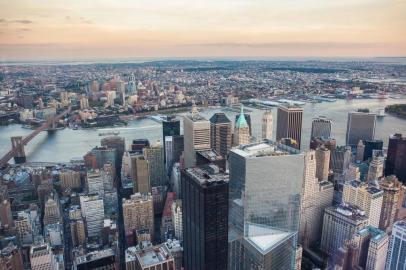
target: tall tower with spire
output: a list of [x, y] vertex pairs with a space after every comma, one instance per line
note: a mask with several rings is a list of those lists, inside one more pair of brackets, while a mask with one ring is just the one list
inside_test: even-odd
[[262, 121], [262, 139], [272, 139], [273, 120], [271, 111], [267, 111], [263, 114]]
[[244, 115], [243, 106], [242, 104], [240, 114], [235, 124], [234, 135], [234, 145], [238, 146], [239, 145], [247, 144], [250, 142], [250, 138], [249, 127]]

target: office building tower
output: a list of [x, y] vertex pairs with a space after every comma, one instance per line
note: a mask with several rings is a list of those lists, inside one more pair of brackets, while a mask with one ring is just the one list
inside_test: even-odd
[[78, 219], [71, 220], [69, 226], [70, 224], [70, 233], [72, 242], [72, 246], [75, 247], [80, 245], [84, 245], [86, 242], [86, 234], [85, 230], [86, 230], [84, 222], [82, 218], [76, 218]]
[[228, 176], [224, 174], [196, 167], [186, 169], [182, 174], [182, 193], [183, 221], [184, 265], [185, 269], [208, 270], [220, 270], [227, 269], [228, 243]]
[[165, 156], [166, 164], [166, 171], [168, 175], [170, 175], [172, 171], [173, 164], [179, 162], [181, 156], [184, 150], [184, 146], [183, 135], [175, 135], [173, 136], [168, 136], [164, 139], [166, 140], [165, 146], [166, 148], [165, 152], [166, 158]]
[[[244, 117], [248, 125], [249, 129], [249, 136], [252, 136], [252, 129], [251, 118], [250, 114], [246, 113], [244, 113]], [[238, 115], [235, 115], [235, 119], [234, 124], [235, 124], [240, 116], [240, 114], [236, 114]]]
[[251, 267], [259, 267], [259, 269], [292, 269], [294, 265], [297, 242], [297, 233], [299, 229], [300, 206], [304, 173], [304, 154], [297, 150], [271, 141], [264, 143], [258, 143], [241, 146], [231, 150], [229, 154], [230, 186], [230, 231], [229, 248], [230, 252], [229, 259], [231, 269], [251, 269]]
[[372, 226], [368, 226], [356, 232], [350, 241], [353, 246], [358, 252], [355, 252], [353, 262], [359, 269], [363, 269], [380, 270], [385, 268], [386, 256], [388, 248], [388, 244], [389, 240], [388, 235], [383, 231], [376, 228]]
[[177, 195], [173, 192], [168, 192], [166, 198], [164, 207], [162, 213], [161, 223], [160, 227], [161, 235], [161, 240], [166, 240], [174, 238], [174, 226], [172, 216], [172, 205]]
[[372, 159], [373, 151], [376, 150], [382, 150], [383, 148], [383, 141], [381, 140], [367, 140], [365, 141], [364, 142], [365, 147], [364, 154], [364, 159], [362, 160], [369, 160], [371, 157]]
[[358, 144], [359, 140], [365, 141], [374, 139], [376, 122], [376, 113], [370, 113], [369, 110], [359, 110], [355, 112], [349, 112], [348, 115], [346, 137], [346, 145], [355, 146]]
[[173, 257], [175, 265], [175, 270], [182, 270], [183, 253], [183, 249], [180, 243], [181, 242], [177, 240], [173, 240], [169, 239], [164, 244], [169, 251], [170, 253]]
[[65, 169], [60, 172], [59, 177], [61, 185], [62, 188], [65, 189], [69, 188], [73, 189], [77, 189], [81, 187], [81, 183], [80, 172], [76, 171], [70, 170]]
[[106, 95], [107, 99], [106, 103], [103, 105], [106, 107], [113, 107], [115, 103], [116, 96], [117, 96], [115, 91], [106, 91]]
[[369, 183], [373, 183], [383, 177], [384, 171], [384, 165], [385, 157], [383, 156], [375, 155], [369, 165], [368, 173], [367, 176], [367, 180]]
[[59, 206], [57, 202], [52, 198], [48, 198], [48, 199], [45, 204], [44, 209], [44, 218], [43, 220], [44, 226], [51, 224], [60, 223], [61, 221], [61, 215]]
[[5, 228], [10, 228], [14, 226], [14, 223], [11, 208], [10, 201], [8, 200], [4, 200], [0, 202], [0, 227]]
[[9, 243], [7, 246], [0, 250], [0, 269], [3, 270], [24, 270], [23, 260], [21, 252], [19, 248], [12, 243]]
[[134, 152], [142, 153], [143, 149], [150, 146], [150, 143], [148, 139], [135, 139], [137, 140], [133, 140], [131, 146], [131, 151], [136, 151]]
[[385, 175], [390, 175], [394, 174], [405, 186], [406, 184], [406, 154], [405, 156], [406, 150], [406, 137], [403, 137], [402, 134], [397, 134], [390, 136], [389, 141], [385, 170]]
[[311, 136], [311, 138], [322, 138], [327, 139], [331, 138], [332, 121], [324, 116], [319, 116], [318, 118], [314, 118], [312, 121]]
[[243, 105], [241, 105], [241, 111], [239, 116], [235, 124], [234, 133], [233, 143], [235, 146], [249, 144], [250, 140], [250, 136], [249, 127], [244, 115], [243, 110]]
[[119, 172], [121, 168], [122, 158], [125, 151], [125, 140], [123, 137], [117, 136], [111, 136], [101, 139], [101, 146], [110, 149], [115, 149], [116, 151], [116, 158], [115, 156], [116, 164], [116, 170], [117, 174]]
[[80, 203], [82, 214], [84, 218], [86, 223], [87, 235], [89, 237], [100, 237], [103, 226], [104, 218], [104, 203], [103, 199], [100, 195], [96, 194], [89, 194], [88, 196], [84, 195], [80, 196]]
[[[162, 135], [163, 147], [165, 150], [166, 152], [166, 145], [165, 138], [168, 136], [179, 136], [180, 134], [180, 121], [178, 118], [177, 120], [175, 116], [167, 116], [162, 122]], [[166, 161], [166, 153], [164, 154], [165, 156], [165, 163]]]
[[394, 223], [392, 233], [390, 237], [390, 242], [388, 250], [386, 265], [385, 269], [396, 270], [402, 270], [406, 269], [406, 220], [402, 220]]
[[145, 160], [148, 161], [149, 171], [149, 180], [151, 187], [161, 186], [166, 185], [167, 181], [165, 171], [164, 154], [164, 150], [161, 144], [158, 143], [143, 149], [143, 152]]
[[384, 178], [384, 180], [379, 183], [380, 187], [383, 191], [383, 198], [382, 209], [380, 219], [379, 228], [386, 231], [391, 229], [395, 221], [398, 217], [398, 213], [402, 206], [404, 196], [404, 192], [402, 184], [396, 177], [397, 176], [392, 175]]
[[174, 258], [166, 245], [162, 244], [154, 246], [149, 243], [148, 244], [140, 245], [126, 249], [125, 254], [125, 258], [126, 270], [159, 270], [175, 270], [175, 263]]
[[171, 171], [173, 164], [173, 136], [166, 136], [164, 139], [164, 143], [165, 149], [164, 153], [165, 155], [164, 159], [165, 161], [165, 169], [167, 174]]
[[332, 183], [325, 181], [319, 182], [316, 176], [316, 162], [315, 151], [310, 151], [305, 153], [305, 169], [301, 199], [301, 207], [299, 235], [299, 243], [307, 247], [317, 242], [320, 238], [320, 232], [322, 228], [324, 209], [332, 205], [333, 199], [334, 188]]
[[116, 149], [112, 148], [104, 147], [96, 147], [94, 148], [84, 156], [85, 166], [89, 169], [99, 169], [103, 168], [104, 164], [109, 163], [113, 164], [114, 167], [116, 167]]
[[107, 248], [109, 249], [105, 249], [91, 252], [84, 255], [76, 257], [74, 262], [73, 269], [76, 270], [103, 269], [104, 270], [119, 270], [119, 265], [118, 258], [112, 248]]
[[300, 149], [301, 143], [302, 120], [303, 114], [303, 109], [299, 107], [290, 106], [288, 107], [278, 107], [277, 120], [276, 137], [276, 141], [280, 141], [281, 139], [288, 138], [294, 140], [296, 147], [294, 148]]
[[338, 147], [335, 149], [331, 151], [330, 166], [330, 168], [334, 173], [343, 174], [345, 170], [347, 170], [351, 162], [352, 155], [350, 147], [345, 147], [341, 146], [343, 147]]
[[224, 113], [216, 113], [210, 118], [211, 142], [211, 148], [224, 157], [226, 157], [232, 145], [232, 124], [231, 122]]
[[136, 155], [131, 154], [130, 157], [131, 176], [133, 183], [133, 192], [136, 193], [141, 193], [145, 194], [150, 192], [151, 187], [150, 182], [150, 172], [149, 163], [142, 154], [134, 154]]
[[336, 147], [336, 140], [334, 139], [315, 138], [314, 138], [311, 138], [310, 145], [310, 149], [315, 150], [320, 147], [324, 147], [330, 150], [331, 151], [335, 149]]
[[122, 203], [123, 213], [124, 227], [126, 238], [133, 238], [135, 230], [148, 229], [150, 234], [153, 235], [154, 231], [154, 217], [153, 200], [151, 194], [143, 194], [137, 193], [133, 195], [129, 200], [123, 199]]
[[355, 160], [358, 164], [359, 163], [365, 160], [364, 159], [365, 146], [362, 140], [360, 140], [357, 145], [356, 151], [356, 155]]
[[196, 151], [201, 150], [206, 150], [210, 149], [210, 122], [204, 118], [199, 115], [195, 108], [190, 114], [184, 117], [184, 122], [183, 126], [184, 130], [184, 152], [185, 168], [194, 167], [196, 163]]
[[379, 225], [380, 217], [382, 208], [383, 196], [383, 191], [373, 186], [369, 186], [366, 184], [359, 181], [354, 180], [345, 183], [343, 193], [343, 201], [344, 203], [356, 206], [365, 212], [365, 213], [369, 219], [369, 225], [376, 227], [380, 226]]
[[104, 195], [104, 191], [103, 178], [100, 170], [98, 169], [94, 170], [87, 171], [86, 180], [88, 193], [91, 194], [96, 193], [94, 194]]
[[116, 173], [116, 171], [114, 167], [113, 167], [111, 163], [106, 163], [103, 167], [103, 168], [100, 172], [103, 183], [103, 188], [105, 193], [114, 191], [114, 181]]
[[214, 150], [203, 150], [201, 151], [197, 151], [196, 154], [196, 166], [201, 166], [213, 164], [218, 166], [220, 170], [225, 171], [226, 171], [226, 158], [221, 155]]
[[172, 221], [173, 223], [175, 234], [176, 239], [180, 240], [181, 242], [183, 239], [183, 235], [182, 216], [182, 201], [180, 200], [174, 200], [171, 206]]
[[262, 139], [272, 140], [273, 122], [272, 113], [271, 111], [267, 111], [263, 114], [262, 121]]
[[321, 250], [329, 255], [333, 255], [344, 245], [347, 240], [350, 240], [354, 233], [367, 226], [368, 224], [368, 218], [363, 211], [358, 208], [354, 206], [347, 206], [342, 205], [338, 206], [334, 206], [326, 208], [324, 214], [322, 234], [321, 243]]
[[303, 249], [301, 245], [298, 245], [296, 249], [295, 262], [295, 268], [293, 269], [297, 270], [301, 270], [302, 269], [301, 266], [302, 257]]
[[50, 247], [48, 244], [39, 244], [41, 245], [36, 245], [31, 247], [30, 253], [30, 257], [31, 269], [34, 270], [54, 270], [58, 269], [57, 267], [57, 263]]
[[330, 168], [330, 150], [327, 149], [323, 147], [320, 148], [319, 148], [315, 151], [316, 165], [316, 176], [319, 181], [327, 181], [328, 179]]
[[83, 110], [88, 109], [90, 108], [88, 99], [85, 95], [81, 95], [80, 98], [80, 109]]
[[164, 206], [166, 194], [167, 192], [167, 187], [165, 186], [160, 186], [156, 187], [152, 187], [151, 189], [151, 193], [153, 200], [154, 214], [156, 214], [160, 215], [162, 212]]

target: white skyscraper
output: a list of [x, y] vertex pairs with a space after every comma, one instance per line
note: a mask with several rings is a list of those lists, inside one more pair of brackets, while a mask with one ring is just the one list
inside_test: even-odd
[[97, 170], [92, 170], [87, 172], [87, 178], [86, 182], [87, 182], [88, 193], [91, 194], [95, 193], [96, 194], [103, 195], [104, 193], [104, 191], [103, 178], [101, 173], [100, 170], [96, 169]]
[[395, 222], [393, 227], [392, 234], [390, 238], [390, 242], [387, 256], [386, 269], [389, 270], [402, 270], [406, 269], [406, 220], [405, 220]]
[[104, 215], [104, 205], [103, 198], [99, 195], [90, 195], [86, 196], [80, 196], [80, 202], [82, 214], [86, 221], [87, 232], [89, 237], [96, 236], [100, 236], [103, 227]]
[[174, 226], [175, 233], [175, 236], [177, 239], [182, 241], [183, 239], [182, 217], [182, 201], [180, 200], [174, 200], [171, 206], [172, 217], [172, 221]]
[[272, 112], [270, 111], [268, 111], [264, 113], [262, 119], [262, 139], [272, 139], [273, 123]]

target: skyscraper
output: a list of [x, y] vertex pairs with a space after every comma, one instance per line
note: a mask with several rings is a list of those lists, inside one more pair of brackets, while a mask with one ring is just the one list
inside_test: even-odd
[[182, 215], [182, 200], [174, 200], [171, 206], [172, 220], [174, 227], [176, 240], [177, 239], [181, 241], [183, 240], [183, 236]]
[[365, 146], [364, 153], [364, 160], [368, 160], [368, 159], [372, 158], [373, 150], [382, 150], [383, 148], [383, 141], [381, 140], [367, 140], [363, 142]]
[[87, 171], [87, 173], [86, 180], [88, 193], [92, 194], [93, 193], [99, 194], [100, 195], [104, 195], [104, 190], [103, 179], [101, 173], [99, 169], [95, 169], [97, 170], [93, 170]]
[[48, 198], [45, 204], [44, 211], [44, 218], [43, 223], [44, 221], [44, 226], [51, 224], [55, 224], [56, 223], [61, 222], [61, 216], [59, 206], [57, 202], [52, 198]]
[[131, 154], [130, 157], [131, 176], [133, 183], [133, 192], [136, 193], [149, 193], [151, 188], [149, 170], [149, 163], [142, 154]]
[[317, 177], [319, 181], [327, 181], [328, 179], [330, 167], [330, 150], [327, 149], [323, 147], [319, 147], [315, 152], [316, 164], [316, 177]]
[[133, 238], [135, 234], [134, 233], [136, 230], [145, 229], [149, 230], [149, 234], [152, 235], [154, 234], [154, 217], [153, 200], [151, 194], [146, 194], [134, 193], [129, 200], [123, 199], [122, 203], [123, 213], [124, 227], [126, 238]]
[[0, 227], [6, 228], [10, 228], [14, 226], [13, 218], [11, 208], [10, 201], [8, 200], [4, 200], [0, 202]]
[[365, 146], [362, 140], [359, 140], [358, 145], [357, 143], [356, 154], [355, 161], [359, 163], [363, 161], [364, 161]]
[[291, 139], [295, 141], [297, 146], [294, 148], [300, 149], [301, 141], [302, 122], [303, 112], [303, 108], [292, 106], [287, 107], [278, 107], [276, 137], [276, 141], [279, 141], [285, 138]]
[[184, 150], [185, 168], [193, 167], [196, 163], [196, 150], [206, 150], [210, 149], [210, 122], [198, 114], [197, 110], [195, 108], [191, 113], [184, 117], [184, 126], [183, 124], [184, 132]]
[[165, 172], [164, 155], [164, 150], [161, 143], [157, 143], [143, 149], [143, 152], [145, 160], [148, 161], [149, 173], [149, 180], [151, 187], [162, 186], [166, 185], [167, 181]]
[[[175, 118], [174, 116], [169, 116], [164, 120], [162, 122], [162, 134], [163, 148], [165, 149], [166, 146], [165, 139], [168, 136], [175, 136], [180, 135], [180, 120]], [[166, 154], [165, 156], [165, 163], [166, 161]]]
[[335, 173], [342, 174], [349, 166], [351, 162], [352, 153], [350, 147], [346, 147], [342, 146], [343, 147], [338, 147], [332, 151], [331, 150], [330, 169]]
[[87, 231], [87, 235], [90, 237], [100, 237], [103, 226], [104, 216], [104, 203], [103, 198], [99, 195], [93, 194], [86, 195], [80, 196], [80, 203], [82, 215], [85, 219]]
[[11, 243], [10, 242], [7, 246], [0, 250], [0, 269], [5, 270], [24, 270], [24, 268], [22, 256], [21, 251], [18, 247]]
[[385, 175], [390, 175], [394, 174], [404, 184], [406, 184], [406, 137], [402, 137], [402, 134], [395, 134], [391, 136], [390, 135], [387, 155], [385, 171]]
[[367, 141], [365, 140], [374, 140], [376, 121], [376, 113], [370, 113], [369, 110], [359, 110], [355, 112], [349, 112], [348, 115], [347, 125], [346, 140], [346, 144], [352, 146], [356, 146], [359, 140]]
[[[249, 135], [252, 136], [252, 127], [251, 118], [250, 114], [246, 113], [244, 113], [244, 117], [248, 125], [249, 129]], [[234, 124], [235, 124], [240, 116], [240, 114], [236, 114], [235, 117], [235, 119]]]
[[211, 132], [211, 148], [224, 157], [226, 157], [232, 145], [232, 124], [231, 122], [224, 113], [216, 113], [210, 118]]
[[250, 141], [250, 136], [249, 127], [244, 115], [243, 109], [243, 105], [241, 105], [241, 111], [239, 116], [235, 124], [234, 133], [233, 144], [237, 146], [240, 145], [248, 144]]
[[324, 214], [324, 215], [321, 244], [321, 250], [329, 255], [333, 255], [344, 245], [347, 240], [350, 240], [354, 233], [367, 226], [368, 224], [368, 217], [361, 211], [357, 207], [340, 205], [342, 206], [334, 206], [326, 208]]
[[265, 139], [272, 140], [273, 122], [272, 113], [271, 111], [267, 111], [263, 114], [262, 121], [262, 139]]
[[383, 197], [383, 191], [373, 186], [368, 186], [367, 184], [354, 180], [345, 183], [343, 193], [343, 202], [347, 204], [354, 205], [356, 206], [365, 212], [369, 219], [369, 225], [376, 227], [378, 227], [381, 213]]
[[215, 165], [211, 165], [211, 171], [196, 167], [186, 169], [182, 174], [182, 193], [183, 221], [184, 265], [185, 269], [208, 270], [222, 270], [227, 269], [228, 247], [228, 176], [217, 171]]
[[70, 188], [80, 188], [81, 186], [80, 172], [71, 170], [62, 170], [59, 175], [61, 186], [63, 189]]
[[304, 154], [297, 150], [271, 141], [264, 143], [258, 143], [240, 146], [231, 150], [229, 154], [230, 186], [230, 220], [229, 227], [232, 232], [229, 240], [230, 262], [231, 269], [251, 269], [256, 266], [260, 269], [292, 269], [294, 265], [297, 242], [297, 233], [299, 229], [300, 206], [304, 171]]
[[382, 209], [380, 219], [379, 228], [386, 231], [391, 229], [398, 215], [399, 210], [402, 206], [404, 195], [402, 184], [396, 177], [397, 176], [392, 175], [387, 177], [382, 181], [380, 183], [380, 187], [383, 191], [383, 198]]
[[390, 238], [390, 242], [387, 256], [386, 269], [395, 270], [402, 270], [406, 268], [406, 220], [402, 220], [394, 223], [392, 233]]
[[319, 116], [318, 118], [314, 118], [312, 121], [311, 136], [311, 138], [322, 138], [327, 139], [331, 138], [332, 121], [324, 116]]
[[116, 156], [115, 160], [116, 162], [115, 166], [116, 170], [116, 173], [119, 173], [121, 168], [122, 159], [125, 149], [125, 140], [123, 137], [117, 136], [109, 136], [111, 137], [106, 137], [101, 140], [101, 146], [106, 147], [110, 149], [115, 149], [116, 151]]
[[382, 176], [383, 178], [384, 170], [384, 163], [385, 157], [383, 156], [375, 155], [369, 165], [367, 180], [370, 183], [374, 183], [372, 182], [379, 180]]

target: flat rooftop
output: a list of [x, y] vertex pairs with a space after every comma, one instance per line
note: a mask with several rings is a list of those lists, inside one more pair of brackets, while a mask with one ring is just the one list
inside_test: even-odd
[[144, 249], [141, 249], [137, 247], [131, 247], [126, 250], [125, 254], [126, 262], [137, 260], [143, 268], [152, 266], [163, 263], [174, 259], [165, 245], [160, 245], [158, 246], [150, 246]]
[[278, 143], [274, 142], [270, 140], [267, 140], [262, 142], [245, 145], [240, 146], [232, 149], [231, 151], [240, 155], [244, 157], [253, 157], [272, 156], [289, 155], [298, 154], [302, 153], [300, 151], [291, 147]]
[[76, 263], [77, 265], [100, 259], [101, 258], [112, 256], [115, 256], [114, 251], [111, 249], [103, 249], [105, 250], [95, 251], [91, 252], [85, 255], [77, 257], [76, 259]]
[[219, 184], [224, 183], [229, 181], [229, 176], [225, 174], [221, 173], [214, 174], [210, 174], [210, 172], [199, 167], [194, 167], [196, 168], [190, 168], [186, 169], [186, 173], [191, 176], [194, 180], [198, 181], [200, 185], [204, 185], [217, 183]]

